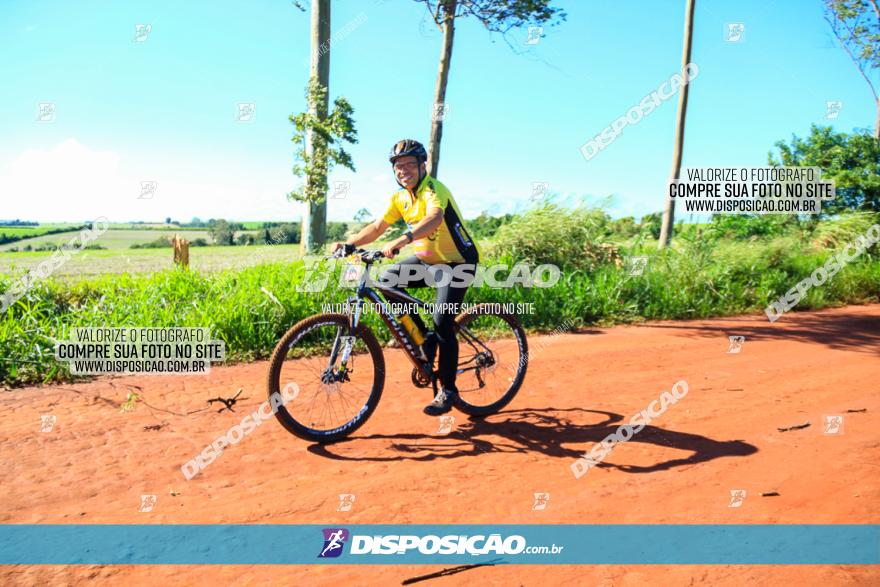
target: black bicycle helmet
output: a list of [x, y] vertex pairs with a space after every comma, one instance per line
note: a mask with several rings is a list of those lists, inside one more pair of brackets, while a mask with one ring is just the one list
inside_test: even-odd
[[405, 139], [399, 141], [393, 146], [389, 155], [389, 160], [392, 164], [399, 158], [405, 156], [414, 156], [420, 164], [427, 161], [427, 152], [424, 146], [417, 141], [410, 139]]

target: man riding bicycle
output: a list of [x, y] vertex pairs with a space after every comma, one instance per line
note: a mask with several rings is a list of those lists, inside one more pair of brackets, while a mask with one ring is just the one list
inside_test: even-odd
[[[386, 245], [381, 251], [388, 258], [393, 258], [396, 251], [413, 242], [415, 254], [391, 266], [381, 277], [381, 281], [397, 283], [404, 268], [404, 275], [413, 275], [412, 269], [417, 267], [429, 271], [433, 277], [431, 286], [436, 288], [435, 309], [433, 316], [435, 340], [425, 342], [439, 346], [438, 372], [441, 388], [434, 400], [423, 409], [427, 415], [440, 415], [451, 410], [458, 390], [455, 383], [459, 349], [454, 329], [454, 321], [469, 284], [473, 278], [479, 258], [479, 248], [465, 228], [462, 216], [448, 188], [436, 179], [428, 175], [426, 169], [427, 153], [422, 143], [407, 139], [398, 142], [393, 146], [389, 157], [397, 183], [403, 188], [392, 194], [390, 205], [383, 216], [365, 227], [355, 236], [344, 243], [333, 243], [333, 253], [347, 244], [358, 247], [373, 242], [383, 234], [391, 224], [402, 218], [409, 228], [403, 235]], [[469, 265], [456, 272], [459, 276], [463, 273], [470, 276], [466, 282], [451, 279], [452, 270], [463, 264]], [[425, 278], [408, 281], [408, 287], [425, 287], [429, 285]]]

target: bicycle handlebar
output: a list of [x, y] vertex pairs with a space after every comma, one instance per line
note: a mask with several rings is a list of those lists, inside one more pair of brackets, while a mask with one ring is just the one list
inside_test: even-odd
[[[344, 242], [343, 247], [334, 252], [329, 258], [342, 258], [354, 254], [360, 257], [363, 262], [370, 263], [377, 261], [385, 257], [381, 250], [368, 250], [359, 248]], [[393, 249], [395, 255], [399, 254], [399, 249]]]

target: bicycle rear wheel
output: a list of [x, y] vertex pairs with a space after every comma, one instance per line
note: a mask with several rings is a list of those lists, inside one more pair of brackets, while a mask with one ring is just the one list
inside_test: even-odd
[[370, 329], [361, 324], [353, 335], [349, 336], [349, 319], [345, 314], [327, 314], [313, 316], [295, 324], [281, 339], [272, 354], [267, 382], [269, 396], [293, 382], [299, 387], [298, 396], [279, 408], [276, 416], [282, 425], [290, 432], [303, 439], [321, 443], [332, 442], [348, 436], [365, 423], [377, 406], [384, 386], [385, 366], [381, 347]]
[[495, 413], [511, 402], [523, 383], [527, 368], [528, 345], [524, 331], [515, 315], [494, 310], [491, 305], [479, 304], [456, 317], [456, 327], [459, 344], [459, 362], [456, 383], [459, 393], [455, 406], [468, 415], [481, 416]]

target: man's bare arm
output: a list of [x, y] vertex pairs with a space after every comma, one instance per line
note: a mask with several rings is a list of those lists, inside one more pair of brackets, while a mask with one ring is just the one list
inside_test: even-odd
[[[412, 227], [413, 241], [426, 237], [435, 231], [442, 224], [442, 210], [438, 207], [428, 210], [425, 217]], [[392, 258], [396, 255], [395, 251], [398, 251], [407, 245], [409, 241], [406, 235], [401, 236], [387, 244], [383, 247], [382, 252], [387, 258]]]
[[371, 243], [381, 236], [387, 230], [390, 225], [381, 218], [380, 218], [367, 225], [356, 235], [347, 241], [346, 243], [359, 247], [365, 244]]
[[442, 224], [442, 211], [440, 207], [436, 207], [428, 210], [425, 217], [412, 227], [413, 240], [417, 240], [426, 237], [435, 231]]

